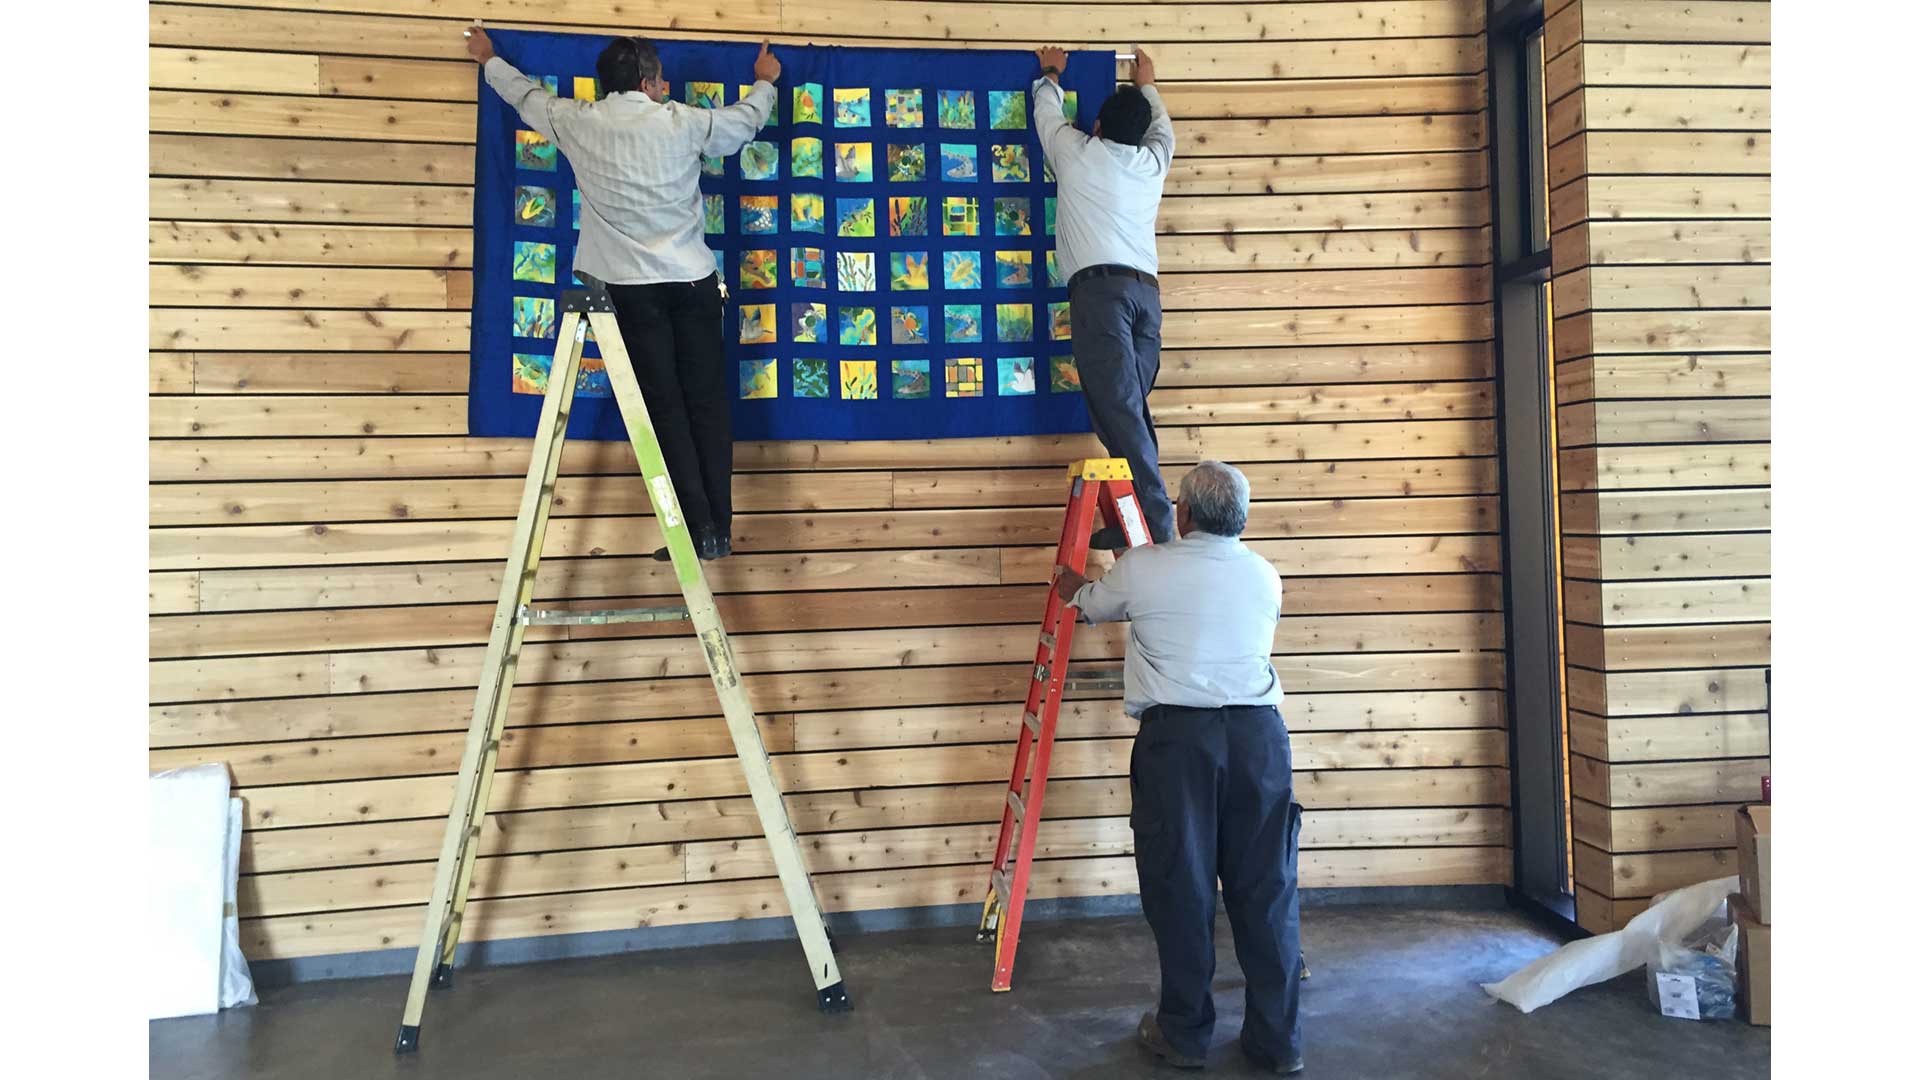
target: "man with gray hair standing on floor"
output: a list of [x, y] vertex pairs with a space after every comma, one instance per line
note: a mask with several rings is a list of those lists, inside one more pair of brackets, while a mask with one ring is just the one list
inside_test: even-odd
[[1145, 1048], [1179, 1068], [1203, 1068], [1215, 1020], [1212, 996], [1216, 878], [1221, 887], [1247, 989], [1241, 1049], [1257, 1067], [1284, 1074], [1304, 1069], [1299, 1008], [1301, 963], [1297, 862], [1301, 809], [1293, 800], [1289, 737], [1278, 709], [1283, 691], [1270, 659], [1281, 603], [1281, 581], [1273, 565], [1238, 540], [1247, 523], [1251, 495], [1245, 475], [1229, 464], [1204, 460], [1182, 479], [1176, 509], [1178, 541], [1131, 549], [1097, 582], [1063, 568], [1054, 588], [1091, 623], [1130, 619], [1124, 670], [1125, 711], [1141, 722], [1131, 758], [1132, 824], [1142, 907], [1156, 940], [1161, 970], [1160, 1007], [1141, 1016], [1137, 1034]]

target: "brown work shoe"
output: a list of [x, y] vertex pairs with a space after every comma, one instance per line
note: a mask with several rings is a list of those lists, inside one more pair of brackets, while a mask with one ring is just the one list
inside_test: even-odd
[[1136, 1032], [1137, 1038], [1142, 1047], [1176, 1068], [1189, 1069], [1201, 1069], [1205, 1067], [1205, 1058], [1185, 1055], [1178, 1052], [1167, 1042], [1152, 1010], [1150, 1010], [1142, 1015]]

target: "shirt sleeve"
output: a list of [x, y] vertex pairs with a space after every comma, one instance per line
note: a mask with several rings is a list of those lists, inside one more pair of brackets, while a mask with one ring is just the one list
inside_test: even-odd
[[1129, 564], [1129, 559], [1123, 557], [1100, 579], [1082, 586], [1071, 601], [1089, 624], [1117, 621], [1128, 617], [1130, 575], [1125, 569]]
[[1152, 107], [1152, 119], [1140, 145], [1151, 154], [1158, 164], [1159, 172], [1163, 175], [1169, 171], [1175, 145], [1175, 139], [1170, 117], [1155, 85], [1140, 88]]
[[483, 73], [487, 82], [505, 102], [511, 106], [530, 127], [566, 151], [559, 129], [566, 114], [584, 107], [585, 103], [574, 99], [557, 97], [540, 84], [522, 73], [497, 55], [484, 64]]
[[709, 122], [701, 142], [700, 152], [711, 157], [725, 157], [736, 153], [759, 132], [769, 118], [775, 99], [773, 84], [758, 80], [742, 100], [734, 105], [707, 111]]
[[1052, 163], [1056, 177], [1060, 174], [1065, 156], [1070, 147], [1069, 141], [1078, 133], [1065, 118], [1063, 91], [1053, 80], [1043, 77], [1035, 82], [1032, 89], [1034, 121], [1039, 141], [1047, 160]]

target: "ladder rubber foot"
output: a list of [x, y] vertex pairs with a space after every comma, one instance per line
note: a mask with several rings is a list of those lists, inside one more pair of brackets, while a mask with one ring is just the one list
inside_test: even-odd
[[853, 1006], [843, 980], [818, 991], [820, 1010], [829, 1013], [843, 1013], [852, 1011]]
[[401, 1025], [395, 1046], [396, 1055], [407, 1054], [417, 1051], [419, 1045], [420, 1029], [419, 1025]]
[[997, 931], [990, 929], [984, 929], [977, 932], [976, 937], [976, 942], [981, 943], [991, 942], [997, 940]]
[[441, 963], [436, 967], [430, 982], [430, 988], [435, 989], [450, 989], [453, 985], [453, 975], [451, 965], [446, 963]]

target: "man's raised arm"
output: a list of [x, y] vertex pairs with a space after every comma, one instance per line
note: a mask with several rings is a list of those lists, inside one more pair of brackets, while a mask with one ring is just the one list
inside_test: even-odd
[[1062, 140], [1075, 130], [1064, 115], [1064, 94], [1058, 82], [1067, 62], [1067, 52], [1057, 47], [1047, 47], [1035, 51], [1042, 68], [1042, 76], [1034, 82], [1032, 89], [1034, 123], [1040, 144], [1048, 161], [1052, 162], [1057, 176], [1066, 147]]
[[1169, 170], [1175, 146], [1175, 138], [1170, 116], [1155, 86], [1155, 71], [1152, 59], [1136, 46], [1134, 81], [1148, 101], [1152, 110], [1152, 118], [1140, 145], [1155, 158], [1163, 175]]
[[736, 153], [757, 135], [771, 114], [775, 99], [774, 85], [781, 72], [781, 63], [770, 51], [765, 41], [754, 65], [755, 83], [742, 100], [734, 105], [710, 111], [710, 124], [701, 146], [701, 153], [713, 157], [724, 157]]
[[555, 128], [557, 113], [563, 109], [579, 109], [584, 103], [551, 94], [544, 86], [525, 75], [497, 54], [484, 30], [476, 24], [465, 31], [467, 48], [473, 59], [482, 64], [482, 72], [487, 82], [506, 103], [510, 105], [531, 128], [558, 146], [559, 140]]

